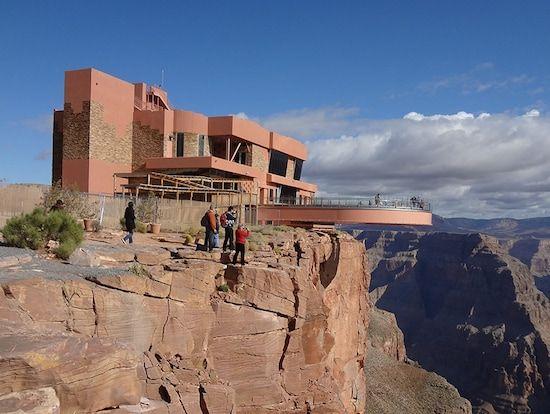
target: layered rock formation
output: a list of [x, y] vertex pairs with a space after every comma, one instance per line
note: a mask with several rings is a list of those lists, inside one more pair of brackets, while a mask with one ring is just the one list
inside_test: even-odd
[[425, 368], [443, 375], [474, 403], [474, 411], [480, 413], [550, 413], [550, 306], [548, 300], [535, 286], [529, 269], [507, 253], [495, 239], [477, 234], [468, 235], [437, 233], [423, 235], [415, 233], [376, 232], [364, 235], [373, 278], [371, 295], [377, 306], [394, 313], [403, 332], [409, 355]]
[[[28, 395], [33, 395], [40, 412], [74, 412], [235, 413], [359, 413], [364, 411], [366, 382], [364, 369], [369, 306], [367, 294], [369, 279], [364, 270], [365, 250], [349, 236], [316, 232], [279, 232], [251, 255], [252, 262], [244, 268], [221, 264], [228, 258], [185, 249], [145, 249], [123, 252], [107, 247], [80, 251], [72, 260], [77, 264], [58, 267], [34, 258], [31, 264], [5, 267], [0, 276], [0, 402], [7, 399], [15, 407]], [[106, 266], [110, 268], [85, 268], [81, 265]], [[126, 271], [131, 263], [133, 272]]]

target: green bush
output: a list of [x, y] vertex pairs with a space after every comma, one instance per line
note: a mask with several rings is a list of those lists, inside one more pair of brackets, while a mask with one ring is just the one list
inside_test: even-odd
[[140, 233], [147, 233], [147, 224], [144, 223], [140, 221], [136, 221], [136, 231]]
[[58, 246], [55, 250], [54, 248], [54, 254], [59, 258], [66, 260], [68, 259], [77, 247], [77, 245], [75, 241], [71, 239], [67, 240], [67, 241], [60, 243], [59, 248]]
[[184, 242], [186, 245], [190, 245], [194, 243], [195, 239], [195, 237], [190, 234], [186, 234], [184, 235], [183, 236]]
[[229, 292], [229, 286], [227, 284], [223, 284], [217, 287], [217, 289], [218, 291]]
[[47, 214], [43, 208], [37, 208], [31, 213], [12, 218], [6, 224], [3, 230], [3, 234], [7, 244], [11, 246], [36, 250], [44, 247], [45, 243], [50, 240], [58, 241], [61, 245], [53, 252], [59, 257], [64, 259], [68, 258], [76, 248], [84, 240], [84, 231], [81, 225], [69, 214], [63, 211], [55, 211]]

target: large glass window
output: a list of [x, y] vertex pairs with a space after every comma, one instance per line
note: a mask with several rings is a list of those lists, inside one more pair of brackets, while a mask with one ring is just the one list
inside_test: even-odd
[[184, 133], [177, 133], [176, 138], [176, 156], [179, 157], [183, 157], [184, 155]]
[[294, 177], [292, 177], [296, 180], [300, 180], [301, 178], [302, 168], [303, 164], [303, 160], [296, 159], [295, 162]]
[[270, 155], [269, 172], [270, 173], [282, 176], [286, 176], [287, 167], [288, 163], [288, 155], [278, 151], [272, 150]]
[[205, 150], [205, 136], [203, 135], [199, 135], [199, 156], [204, 156]]

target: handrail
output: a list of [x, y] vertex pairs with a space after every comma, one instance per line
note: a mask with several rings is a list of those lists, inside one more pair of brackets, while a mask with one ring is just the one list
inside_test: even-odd
[[368, 209], [397, 209], [421, 211], [431, 212], [431, 203], [419, 198], [401, 199], [380, 199], [376, 197], [366, 198], [346, 198], [318, 197], [301, 199], [293, 197], [280, 197], [270, 200], [270, 204], [301, 207], [304, 206], [327, 208], [345, 208]]

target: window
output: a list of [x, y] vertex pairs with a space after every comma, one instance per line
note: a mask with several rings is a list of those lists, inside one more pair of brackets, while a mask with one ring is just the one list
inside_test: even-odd
[[272, 150], [270, 155], [269, 172], [270, 173], [282, 176], [285, 176], [286, 174], [288, 162], [288, 155], [278, 151]]
[[177, 133], [176, 144], [176, 156], [179, 157], [183, 157], [184, 155], [184, 133]]
[[300, 180], [301, 178], [302, 168], [303, 164], [303, 160], [296, 159], [295, 162], [294, 176], [292, 177], [296, 180]]
[[204, 156], [205, 150], [205, 136], [203, 135], [199, 135], [199, 156]]

